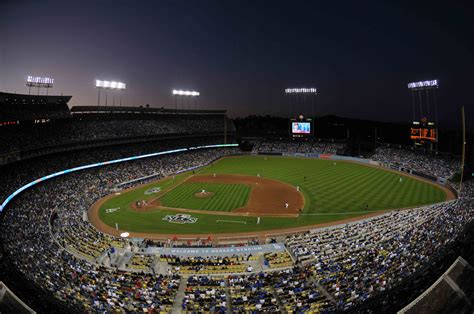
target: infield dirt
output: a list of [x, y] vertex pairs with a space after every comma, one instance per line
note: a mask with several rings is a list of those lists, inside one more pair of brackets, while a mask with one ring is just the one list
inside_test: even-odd
[[[191, 212], [198, 212], [210, 214], [214, 213], [224, 215], [229, 214], [238, 216], [239, 215], [284, 216], [297, 216], [304, 205], [304, 197], [295, 187], [277, 180], [255, 176], [237, 175], [220, 175], [215, 176], [211, 175], [194, 175], [185, 180], [182, 184], [191, 183], [207, 183], [230, 184], [245, 184], [251, 188], [251, 192], [246, 206], [238, 208], [229, 213], [219, 211], [197, 210], [188, 210]], [[162, 206], [159, 197], [150, 201], [146, 210], [153, 210], [161, 208], [174, 209], [174, 208]], [[186, 211], [187, 209], [181, 208], [180, 211]]]

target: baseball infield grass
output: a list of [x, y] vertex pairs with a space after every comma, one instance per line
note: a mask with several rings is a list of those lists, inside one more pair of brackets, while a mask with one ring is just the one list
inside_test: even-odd
[[[243, 184], [227, 184], [205, 183], [189, 183], [185, 182], [164, 195], [160, 199], [160, 203], [166, 207], [220, 211], [229, 211], [246, 205], [250, 192], [250, 187]], [[213, 196], [208, 198], [199, 198], [194, 195], [202, 191], [213, 193]]]
[[[164, 210], [136, 211], [129, 206], [136, 201], [159, 198], [160, 202], [167, 207], [195, 209], [228, 211], [245, 205], [250, 195], [250, 187], [240, 184], [225, 184], [198, 182], [188, 183], [183, 180], [193, 174], [188, 172], [144, 185], [130, 191], [126, 191], [109, 199], [100, 206], [99, 217], [105, 224], [114, 227], [117, 222], [120, 229], [135, 232], [170, 234], [200, 233], [204, 234], [246, 232], [288, 228], [323, 223], [361, 216], [371, 212], [390, 209], [411, 207], [445, 201], [447, 196], [442, 189], [429, 183], [379, 168], [348, 162], [319, 159], [261, 156], [240, 156], [221, 159], [212, 164], [195, 172], [202, 174], [238, 174], [255, 176], [259, 174], [263, 177], [276, 179], [294, 186], [298, 186], [305, 199], [305, 205], [302, 214], [295, 218], [262, 217], [257, 225], [257, 217], [237, 216], [226, 216], [217, 214], [189, 213], [192, 217], [197, 218], [196, 223], [176, 224], [163, 219], [168, 215], [176, 215], [176, 211]], [[199, 198], [194, 195], [203, 189], [214, 193], [212, 198]], [[144, 194], [152, 188], [160, 188], [158, 193]]]

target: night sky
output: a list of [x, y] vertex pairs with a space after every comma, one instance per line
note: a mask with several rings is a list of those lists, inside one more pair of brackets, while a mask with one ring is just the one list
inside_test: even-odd
[[197, 0], [181, 1], [0, 1], [0, 91], [27, 93], [24, 81], [28, 74], [53, 77], [56, 85], [50, 93], [72, 95], [71, 105], [97, 105], [97, 93], [94, 87], [94, 79], [117, 80], [127, 83], [127, 90], [123, 95], [123, 104], [134, 105], [149, 104], [154, 107], [175, 107], [170, 90], [178, 88], [200, 91], [199, 107], [209, 109], [228, 109], [232, 117], [254, 114], [289, 114], [288, 106], [283, 93], [284, 87], [317, 87], [319, 91], [315, 107], [316, 115], [334, 114], [350, 117], [401, 122], [411, 121], [411, 103], [406, 84], [412, 81], [439, 79], [440, 126], [458, 127], [460, 105], [465, 105], [471, 115], [474, 107], [474, 13], [472, 1], [393, 2], [371, 1], [212, 1]]

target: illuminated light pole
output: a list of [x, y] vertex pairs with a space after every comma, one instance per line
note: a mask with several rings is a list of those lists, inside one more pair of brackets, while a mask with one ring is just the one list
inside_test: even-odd
[[28, 89], [28, 93], [30, 96], [31, 88], [32, 87], [37, 87], [38, 89], [38, 96], [40, 88], [46, 88], [46, 95], [48, 95], [48, 89], [53, 87], [54, 79], [46, 77], [27, 76], [26, 82], [26, 86], [30, 89]]
[[181, 90], [172, 90], [172, 96], [173, 94], [176, 98], [175, 107], [176, 111], [178, 108], [178, 97], [181, 96], [182, 102], [182, 109], [184, 109], [185, 99], [185, 98], [189, 97], [192, 99], [196, 99], [196, 97], [200, 96], [200, 92], [195, 91]]
[[[105, 102], [105, 106], [107, 106], [108, 99], [107, 90], [117, 91], [121, 92], [125, 90], [126, 88], [126, 84], [122, 82], [96, 80], [95, 86], [98, 90], [98, 107], [100, 107], [100, 92], [102, 88], [105, 92], [106, 99]], [[113, 105], [115, 105], [115, 94], [113, 94]], [[120, 94], [120, 106], [122, 103], [122, 97]]]
[[[420, 123], [429, 125], [431, 129], [434, 129], [436, 138], [434, 141], [435, 145], [435, 149], [437, 152], [438, 124], [437, 94], [436, 91], [439, 87], [438, 80], [428, 80], [426, 81], [421, 81], [408, 83], [407, 87], [411, 91], [412, 97], [412, 103], [413, 125], [417, 127], [412, 131], [416, 131], [416, 129]], [[426, 115], [424, 112], [425, 105], [423, 103], [423, 99], [422, 94], [424, 90], [426, 97]], [[433, 104], [434, 108], [435, 121], [433, 124], [431, 114], [432, 112], [431, 107]], [[418, 92], [418, 101], [419, 113], [417, 116], [416, 107], [416, 95]], [[430, 98], [434, 101], [430, 103]], [[414, 144], [419, 144], [416, 140]], [[430, 93], [434, 94], [430, 97], [430, 94]], [[433, 141], [431, 138], [430, 140], [432, 143]], [[432, 149], [432, 146], [429, 148]]]
[[[306, 107], [306, 96], [310, 95], [309, 96], [310, 98], [311, 114], [314, 115], [314, 99], [317, 94], [317, 88], [311, 87], [313, 88], [286, 88], [285, 90], [285, 94], [288, 95], [288, 101], [290, 108], [291, 115], [293, 114], [291, 98], [293, 94], [295, 96], [296, 104], [296, 113], [295, 117], [302, 113], [306, 115], [306, 112], [304, 112]], [[299, 107], [300, 100], [299, 95], [303, 94], [302, 103], [302, 109], [300, 112]]]
[[[408, 89], [412, 91], [413, 118], [414, 122], [416, 120], [415, 105], [415, 95], [418, 91], [419, 103], [420, 119], [423, 115], [423, 110], [422, 91], [425, 90], [426, 92], [427, 105], [428, 117], [426, 118], [430, 119], [431, 110], [429, 100], [429, 90], [436, 90], [438, 87], [438, 80], [429, 80], [427, 81], [423, 81], [408, 83]], [[435, 112], [437, 111], [435, 107]]]

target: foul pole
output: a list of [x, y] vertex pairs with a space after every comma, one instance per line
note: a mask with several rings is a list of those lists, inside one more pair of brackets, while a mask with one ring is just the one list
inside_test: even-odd
[[224, 144], [227, 144], [227, 118], [225, 113], [224, 116]]
[[466, 144], [465, 131], [465, 117], [464, 106], [461, 107], [462, 121], [462, 134], [463, 132], [462, 141], [462, 149], [461, 168], [461, 174], [459, 186], [459, 193], [461, 196], [462, 190], [462, 184], [464, 171], [465, 157], [465, 148]]

